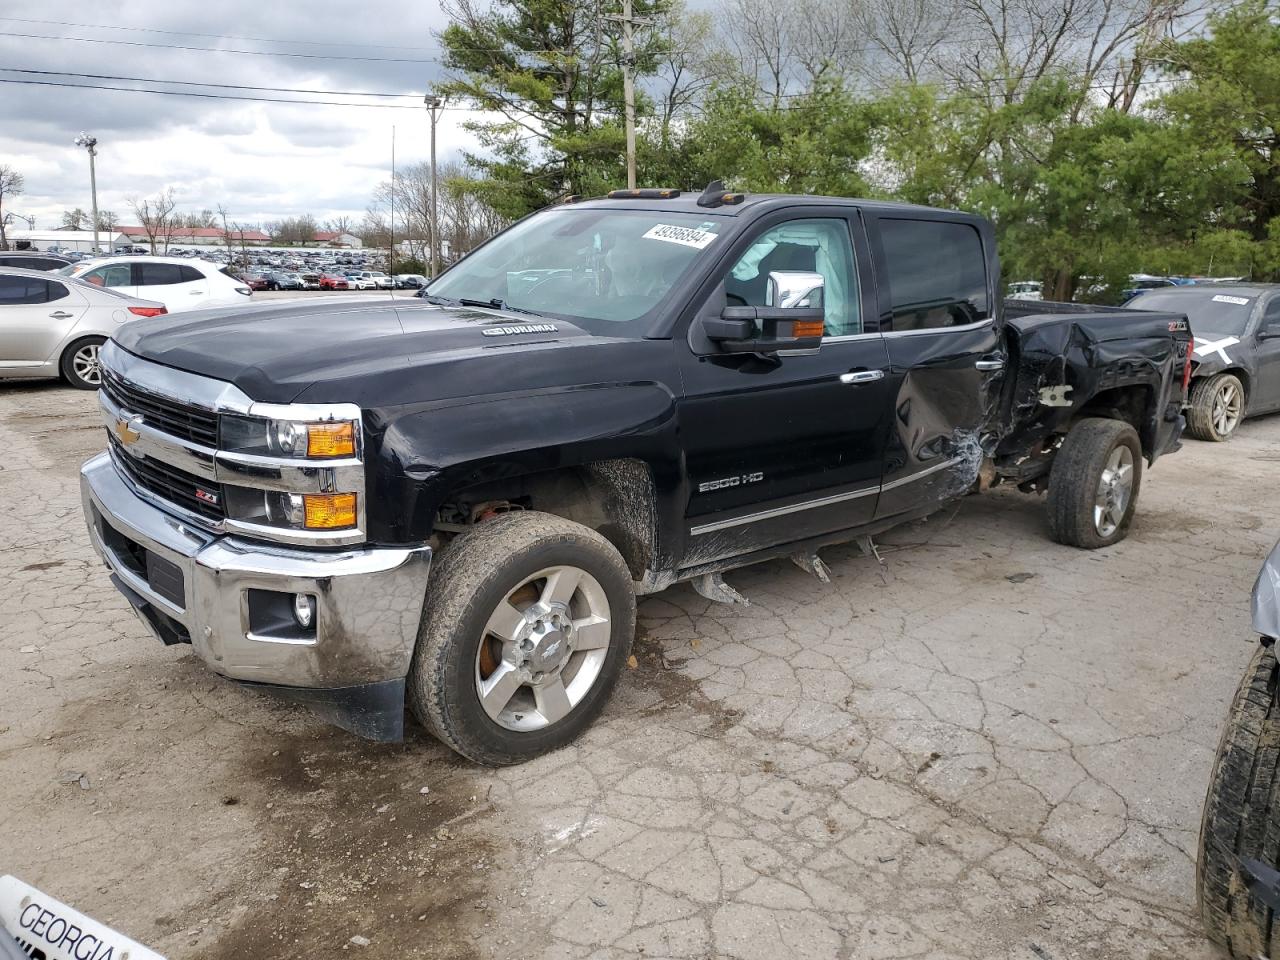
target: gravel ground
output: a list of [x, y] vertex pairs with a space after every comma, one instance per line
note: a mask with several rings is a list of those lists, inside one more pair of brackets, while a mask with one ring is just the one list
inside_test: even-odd
[[643, 601], [636, 661], [604, 716], [577, 745], [521, 767], [495, 772], [461, 762], [414, 727], [403, 745], [367, 745], [292, 708], [214, 678], [186, 648], [164, 648], [144, 632], [92, 557], [81, 517], [76, 467], [104, 444], [93, 397], [51, 384], [0, 385], [0, 570], [5, 626], [0, 654], [0, 872], [11, 872], [177, 960], [339, 956], [471, 958], [701, 957], [762, 958], [1211, 958], [1193, 911], [1194, 851], [1203, 791], [1227, 702], [1251, 651], [1247, 594], [1265, 552], [1280, 534], [1280, 417], [1248, 422], [1228, 445], [1191, 443], [1148, 473], [1131, 538], [1111, 551], [1082, 552], [1048, 543], [1041, 502], [1009, 491], [970, 499], [882, 539], [885, 569], [845, 547], [824, 552], [836, 578], [827, 586], [782, 561], [729, 575], [751, 607], [716, 607], [682, 586]]

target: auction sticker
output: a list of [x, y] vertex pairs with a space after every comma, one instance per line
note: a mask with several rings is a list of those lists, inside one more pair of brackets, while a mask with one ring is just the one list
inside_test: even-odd
[[1236, 305], [1246, 305], [1250, 302], [1249, 298], [1226, 295], [1216, 295], [1211, 298], [1213, 302], [1229, 303]]
[[652, 239], [679, 244], [703, 250], [717, 238], [717, 234], [702, 229], [659, 224], [653, 227], [642, 236], [646, 239]]
[[99, 923], [17, 879], [8, 875], [0, 877], [0, 926], [13, 937], [28, 956], [48, 960], [165, 960], [160, 955]]

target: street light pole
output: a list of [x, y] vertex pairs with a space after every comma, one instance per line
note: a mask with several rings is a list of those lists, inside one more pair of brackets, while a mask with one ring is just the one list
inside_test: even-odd
[[86, 148], [89, 156], [91, 184], [91, 208], [93, 236], [93, 253], [99, 253], [98, 225], [99, 221], [96, 188], [96, 176], [95, 163], [97, 138], [86, 134], [82, 132], [75, 140], [75, 144]]
[[430, 119], [431, 208], [430, 212], [431, 250], [431, 279], [435, 279], [440, 274], [440, 259], [441, 253], [439, 239], [437, 158], [436, 145], [436, 130], [439, 111], [442, 107], [441, 97], [429, 94], [424, 97], [424, 102], [429, 109]]

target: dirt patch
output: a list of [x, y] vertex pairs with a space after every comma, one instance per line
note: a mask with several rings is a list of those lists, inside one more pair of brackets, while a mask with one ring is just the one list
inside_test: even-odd
[[245, 903], [237, 892], [228, 928], [196, 956], [204, 960], [241, 960], [248, 957], [305, 958], [336, 956], [343, 950], [368, 946], [369, 955], [383, 957], [472, 958], [472, 932], [486, 920], [487, 877], [497, 850], [481, 823], [491, 810], [481, 778], [416, 729], [404, 744], [380, 745], [362, 742], [341, 731], [327, 731], [312, 738], [282, 738], [276, 752], [246, 765], [243, 776], [233, 778], [221, 803], [254, 808], [268, 837], [267, 849], [255, 850], [255, 899]]
[[658, 701], [643, 709], [640, 716], [651, 717], [683, 706], [708, 721], [710, 734], [722, 734], [740, 722], [743, 714], [707, 697], [697, 681], [682, 673], [679, 668], [684, 661], [668, 657], [660, 641], [649, 636], [643, 628], [639, 628], [631, 650], [637, 666], [624, 674], [620, 682], [634, 684], [659, 697]]

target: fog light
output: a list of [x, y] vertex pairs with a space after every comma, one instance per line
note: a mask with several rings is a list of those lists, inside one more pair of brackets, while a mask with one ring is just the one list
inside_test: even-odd
[[314, 598], [307, 594], [297, 593], [294, 598], [294, 617], [300, 627], [305, 630], [311, 628], [315, 618], [316, 603]]

